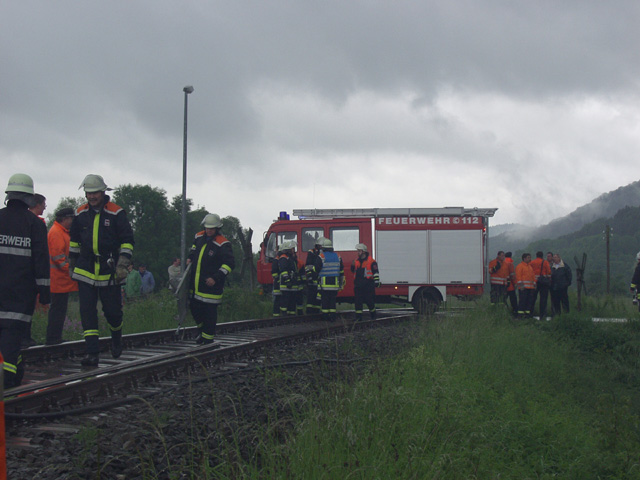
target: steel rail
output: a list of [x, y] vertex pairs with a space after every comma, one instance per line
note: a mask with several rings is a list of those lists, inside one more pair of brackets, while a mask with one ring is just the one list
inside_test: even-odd
[[[46, 380], [6, 391], [10, 398], [5, 398], [5, 413], [10, 414], [40, 414], [50, 412], [60, 412], [129, 396], [141, 391], [159, 388], [168, 382], [175, 385], [182, 379], [198, 373], [206, 374], [208, 369], [235, 361], [242, 357], [253, 354], [275, 344], [321, 338], [328, 335], [366, 328], [386, 325], [415, 318], [413, 313], [402, 312], [398, 314], [381, 315], [378, 319], [359, 322], [339, 321], [332, 323], [310, 321], [308, 317], [283, 317], [271, 322], [262, 322], [263, 328], [258, 327], [260, 321], [235, 322], [236, 326], [230, 326], [227, 333], [216, 336], [216, 343], [163, 354]], [[257, 334], [242, 338], [232, 334], [242, 331], [242, 326], [250, 328]]]

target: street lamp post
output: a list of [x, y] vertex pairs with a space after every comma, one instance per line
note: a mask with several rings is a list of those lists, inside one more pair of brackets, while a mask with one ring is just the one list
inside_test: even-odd
[[181, 224], [181, 269], [184, 273], [186, 266], [186, 229], [187, 207], [186, 189], [187, 175], [187, 123], [188, 101], [188, 95], [194, 91], [193, 86], [186, 86], [183, 88], [184, 96], [184, 124], [183, 147], [183, 167], [182, 190], [182, 201]]

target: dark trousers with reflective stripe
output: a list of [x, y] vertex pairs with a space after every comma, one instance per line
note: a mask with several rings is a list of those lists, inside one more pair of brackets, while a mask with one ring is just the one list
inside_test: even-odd
[[371, 318], [375, 318], [376, 314], [375, 301], [375, 287], [373, 283], [366, 282], [363, 286], [354, 286], [354, 305], [357, 318], [362, 318], [363, 310], [363, 305], [366, 304], [369, 310]]
[[[24, 374], [24, 365], [21, 360], [21, 343], [28, 329], [30, 322], [5, 319], [0, 319], [0, 350], [3, 356], [5, 364], [4, 369], [4, 388], [11, 388], [20, 385]], [[15, 368], [15, 372], [11, 370]]]
[[194, 299], [190, 300], [190, 307], [192, 315], [196, 323], [200, 328], [203, 339], [210, 340], [214, 338], [217, 321], [217, 314], [218, 304], [207, 303]]
[[287, 315], [295, 315], [296, 311], [296, 290], [281, 290], [281, 294], [282, 298], [280, 306], [280, 312], [282, 316]]
[[534, 297], [535, 293], [535, 289], [523, 289], [519, 291], [518, 314], [528, 316], [532, 314], [532, 310]]
[[307, 286], [307, 301], [306, 314], [315, 314], [320, 313], [320, 299], [318, 293], [318, 286], [315, 284]]
[[338, 290], [325, 290], [327, 289], [321, 291], [321, 308], [323, 317], [335, 318], [336, 310]]
[[280, 316], [281, 314], [280, 307], [282, 303], [282, 296], [280, 292], [276, 295], [275, 293], [273, 296], [273, 316]]
[[[82, 282], [78, 282], [79, 292], [79, 302], [81, 319], [84, 332], [99, 329], [97, 309], [98, 298], [102, 305], [102, 310], [111, 330], [111, 334], [112, 338], [120, 338], [122, 334], [122, 318], [123, 320], [120, 286], [115, 284], [103, 287], [95, 287]], [[99, 335], [90, 335], [84, 337], [88, 354], [95, 354], [99, 353]]]
[[68, 303], [69, 293], [51, 293], [51, 302], [48, 314], [48, 320], [46, 338], [46, 344], [50, 344], [59, 343], [62, 339], [63, 328], [66, 317]]

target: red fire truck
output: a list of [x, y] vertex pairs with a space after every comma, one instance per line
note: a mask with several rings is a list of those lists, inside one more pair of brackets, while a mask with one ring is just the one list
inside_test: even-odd
[[419, 311], [432, 311], [450, 295], [467, 298], [482, 295], [486, 276], [488, 219], [494, 215], [496, 208], [479, 208], [447, 207], [442, 208], [424, 208], [322, 209], [293, 210], [293, 215], [299, 218], [292, 220], [286, 212], [282, 212], [266, 233], [262, 244], [257, 269], [259, 282], [268, 292], [272, 283], [271, 264], [276, 255], [276, 248], [287, 240], [296, 242], [299, 257], [303, 262], [319, 237], [327, 237], [333, 242], [334, 250], [341, 256], [345, 268], [346, 286], [339, 294], [339, 301], [353, 302], [353, 276], [349, 269], [357, 255], [355, 244], [364, 243], [379, 264], [381, 287], [376, 289], [377, 303], [410, 302]]

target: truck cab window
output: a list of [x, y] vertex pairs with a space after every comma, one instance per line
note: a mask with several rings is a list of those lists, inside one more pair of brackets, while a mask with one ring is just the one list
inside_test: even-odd
[[317, 239], [324, 236], [324, 232], [323, 228], [312, 228], [302, 228], [302, 251], [306, 252], [313, 249], [316, 243]]
[[335, 251], [355, 251], [355, 245], [360, 242], [360, 233], [358, 227], [347, 227], [345, 228], [339, 228], [331, 229], [331, 238], [333, 245]]
[[292, 231], [287, 231], [289, 232], [278, 232], [278, 240], [277, 242], [278, 246], [283, 244], [285, 242], [289, 241], [293, 241], [297, 244], [298, 242], [297, 233]]

